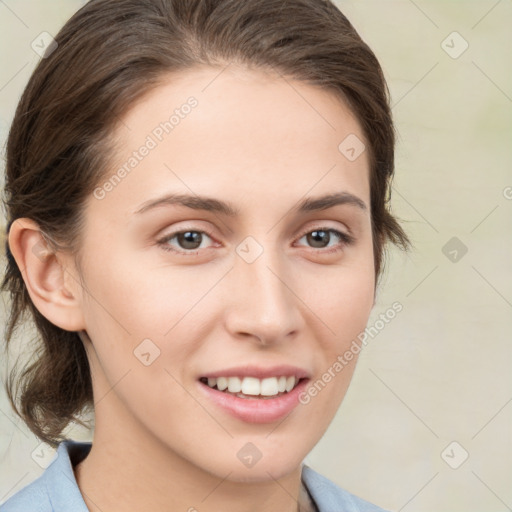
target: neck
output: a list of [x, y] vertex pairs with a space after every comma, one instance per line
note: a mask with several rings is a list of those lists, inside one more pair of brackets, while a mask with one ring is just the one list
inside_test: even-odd
[[128, 427], [126, 422], [120, 421], [121, 415], [104, 418], [97, 414], [93, 443], [89, 456], [75, 467], [75, 476], [86, 505], [91, 512], [125, 512], [147, 510], [154, 512], [184, 511], [191, 512], [209, 512], [232, 509], [235, 502], [237, 512], [297, 512], [307, 495], [301, 492], [301, 466], [281, 478], [255, 482], [231, 481], [228, 474], [221, 477], [212, 474], [184, 459], [139, 427]]

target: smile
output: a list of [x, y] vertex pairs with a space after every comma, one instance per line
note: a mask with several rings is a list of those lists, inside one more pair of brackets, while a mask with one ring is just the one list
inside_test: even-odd
[[222, 376], [208, 378], [204, 377], [199, 380], [211, 388], [245, 399], [272, 399], [283, 395], [293, 390], [300, 380], [298, 377], [292, 376], [269, 377], [261, 379], [254, 377], [237, 377], [239, 376], [223, 377]]

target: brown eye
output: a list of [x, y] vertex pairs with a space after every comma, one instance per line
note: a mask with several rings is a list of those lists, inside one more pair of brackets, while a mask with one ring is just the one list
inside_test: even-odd
[[200, 247], [204, 241], [208, 239], [212, 240], [211, 236], [203, 230], [182, 230], [167, 235], [158, 241], [158, 245], [160, 246], [165, 250], [187, 255], [192, 255], [197, 254], [199, 249], [208, 248], [207, 246]]
[[201, 245], [202, 239], [202, 233], [195, 231], [187, 231], [176, 234], [176, 238], [180, 247], [184, 249], [197, 249]]
[[316, 230], [306, 235], [308, 243], [310, 243], [312, 247], [318, 248], [322, 248], [326, 245], [323, 244], [328, 244], [331, 238], [330, 232], [326, 230]]
[[[347, 234], [331, 228], [318, 228], [307, 232], [301, 237], [301, 239], [305, 238], [307, 243], [311, 248], [318, 249], [331, 249], [323, 252], [332, 252], [340, 249], [345, 245], [350, 245], [355, 241], [353, 237]], [[334, 244], [329, 245], [333, 240]]]

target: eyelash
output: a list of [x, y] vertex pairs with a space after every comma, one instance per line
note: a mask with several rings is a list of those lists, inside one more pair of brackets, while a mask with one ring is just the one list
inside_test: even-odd
[[[212, 239], [214, 239], [213, 234], [207, 230], [203, 229], [202, 230], [194, 229], [183, 229], [185, 230], [176, 231], [158, 240], [157, 243], [163, 250], [177, 254], [181, 256], [195, 256], [199, 254], [200, 248], [194, 252], [192, 251], [176, 250], [167, 243], [181, 233], [182, 234], [189, 232], [199, 233], [208, 235]], [[312, 248], [313, 250], [321, 252], [325, 254], [335, 253], [342, 250], [343, 246], [347, 246], [351, 245], [355, 242], [355, 238], [348, 234], [332, 228], [326, 227], [315, 227], [317, 228], [310, 229], [302, 233], [299, 237], [300, 240], [302, 237], [315, 231], [323, 231], [333, 233], [342, 241], [337, 246], [328, 250], [324, 249], [318, 249]]]

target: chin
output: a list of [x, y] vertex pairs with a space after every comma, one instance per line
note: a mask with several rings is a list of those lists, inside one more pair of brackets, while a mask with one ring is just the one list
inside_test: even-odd
[[242, 483], [259, 483], [268, 482], [281, 479], [289, 475], [298, 469], [300, 462], [297, 464], [284, 466], [283, 464], [269, 464], [264, 466], [258, 467], [259, 465], [249, 469], [237, 469], [232, 471], [227, 479], [233, 482]]
[[233, 482], [246, 483], [257, 483], [266, 482], [283, 478], [298, 470], [304, 458], [308, 454], [301, 450], [297, 450], [293, 452], [283, 453], [277, 450], [269, 451], [268, 455], [262, 454], [260, 459], [247, 462], [247, 466], [237, 458], [233, 462], [233, 459], [225, 460], [220, 464], [215, 466], [212, 472], [219, 477], [224, 478], [229, 474], [227, 479]]

